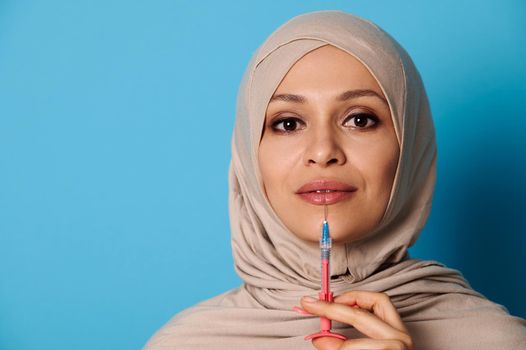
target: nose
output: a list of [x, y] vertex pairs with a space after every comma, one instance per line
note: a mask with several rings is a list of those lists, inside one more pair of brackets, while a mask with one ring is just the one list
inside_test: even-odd
[[307, 166], [317, 165], [321, 167], [327, 167], [332, 164], [336, 164], [340, 165], [345, 163], [346, 160], [345, 153], [342, 147], [341, 141], [335, 131], [327, 128], [323, 130], [318, 130], [314, 133], [306, 140], [307, 144], [304, 157], [304, 164]]

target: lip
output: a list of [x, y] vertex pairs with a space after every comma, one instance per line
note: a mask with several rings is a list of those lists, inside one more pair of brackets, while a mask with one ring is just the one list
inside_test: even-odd
[[318, 205], [322, 205], [326, 204], [328, 205], [332, 204], [351, 198], [354, 194], [354, 192], [335, 191], [333, 192], [326, 193], [308, 192], [299, 194], [300, 197], [306, 201], [312, 204]]
[[[338, 181], [332, 180], [318, 179], [305, 184], [295, 192], [304, 200], [312, 204], [319, 205], [332, 204], [351, 198], [357, 189], [356, 187]], [[315, 192], [318, 191], [326, 191], [328, 190], [331, 192]]]
[[332, 180], [318, 179], [320, 180], [315, 180], [305, 184], [298, 189], [296, 193], [300, 194], [308, 192], [313, 192], [319, 190], [329, 190], [347, 192], [352, 192], [357, 190], [357, 188], [351, 185], [346, 184], [342, 182]]

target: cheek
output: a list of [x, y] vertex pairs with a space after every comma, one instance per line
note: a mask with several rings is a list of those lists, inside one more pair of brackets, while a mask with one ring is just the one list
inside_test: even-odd
[[273, 197], [280, 191], [286, 189], [291, 170], [297, 162], [296, 148], [290, 145], [284, 145], [283, 142], [274, 138], [263, 138], [260, 144], [258, 158], [260, 169], [267, 194], [269, 197]]
[[377, 196], [390, 193], [395, 174], [399, 156], [398, 145], [396, 141], [384, 139], [369, 143], [358, 152], [354, 152], [354, 157], [350, 160], [360, 171], [365, 181], [365, 186], [366, 190], [369, 194]]

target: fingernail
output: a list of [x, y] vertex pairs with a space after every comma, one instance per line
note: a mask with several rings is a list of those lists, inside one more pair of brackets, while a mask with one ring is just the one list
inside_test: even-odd
[[313, 303], [317, 301], [317, 300], [311, 297], [307, 296], [303, 296], [302, 299], [305, 302], [309, 303]]

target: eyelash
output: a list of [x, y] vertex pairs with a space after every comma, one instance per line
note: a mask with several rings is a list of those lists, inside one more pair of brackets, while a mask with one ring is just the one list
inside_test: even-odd
[[[363, 112], [351, 114], [345, 118], [345, 121], [349, 120], [357, 116], [364, 116], [376, 122], [371, 126], [361, 127], [351, 127], [354, 129], [361, 129], [363, 130], [373, 128], [379, 123], [379, 118], [375, 115], [371, 113]], [[285, 117], [279, 118], [271, 123], [271, 127], [275, 132], [283, 134], [289, 134], [297, 132], [297, 130], [290, 131], [277, 129], [276, 126], [285, 121], [290, 120], [298, 121], [304, 123], [300, 118], [289, 116], [291, 117]]]

